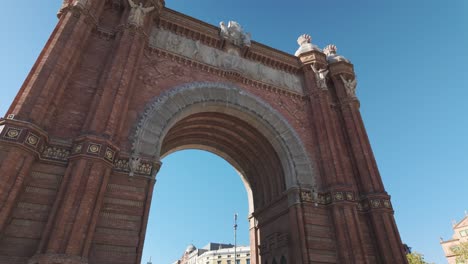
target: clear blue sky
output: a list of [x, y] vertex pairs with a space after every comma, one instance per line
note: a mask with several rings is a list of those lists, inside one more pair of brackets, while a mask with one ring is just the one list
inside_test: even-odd
[[[468, 63], [468, 0], [438, 1], [434, 0], [390, 1], [359, 0], [353, 1], [271, 1], [167, 0], [166, 6], [216, 25], [219, 21], [236, 20], [251, 34], [253, 39], [292, 54], [297, 49], [296, 38], [305, 32], [312, 35], [313, 42], [321, 47], [334, 42], [338, 47], [338, 52], [353, 61], [358, 78], [358, 95], [365, 124], [387, 190], [392, 196], [397, 223], [403, 240], [415, 250], [424, 254], [427, 260], [440, 264], [445, 262], [439, 242], [440, 235], [446, 239], [451, 236], [451, 219], [460, 220], [468, 206], [467, 190], [468, 186]], [[240, 213], [240, 243], [248, 244], [246, 215], [247, 211], [246, 193], [239, 176], [225, 161], [207, 152], [184, 151], [168, 155], [158, 176], [151, 213], [144, 256], [145, 262], [150, 254], [155, 264], [169, 263], [180, 256], [189, 242], [201, 247], [210, 241], [232, 242], [232, 213]], [[6, 1], [1, 5], [4, 11], [0, 19], [1, 38], [0, 47], [0, 115], [5, 113], [57, 21], [55, 14], [62, 0], [47, 1]]]

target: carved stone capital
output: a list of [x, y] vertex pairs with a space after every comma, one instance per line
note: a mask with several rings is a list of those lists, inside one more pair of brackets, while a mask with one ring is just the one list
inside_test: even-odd
[[310, 65], [314, 65], [314, 67], [319, 68], [326, 68], [328, 64], [326, 59], [326, 55], [320, 51], [316, 50], [310, 50], [312, 51], [305, 52], [301, 54], [298, 56], [304, 67], [303, 66], [304, 71], [311, 70]]

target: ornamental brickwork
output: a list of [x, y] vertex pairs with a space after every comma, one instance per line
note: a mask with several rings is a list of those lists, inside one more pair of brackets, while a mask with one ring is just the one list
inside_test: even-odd
[[240, 173], [249, 187], [251, 264], [271, 263], [274, 259], [294, 263], [407, 263], [394, 217], [389, 195], [385, 191], [359, 111], [354, 70], [350, 61], [337, 54], [335, 45], [330, 45], [323, 51], [312, 43], [310, 36], [303, 35], [298, 38], [299, 49], [295, 57], [256, 42], [235, 22], [221, 23], [219, 28], [166, 8], [163, 0], [129, 1], [66, 0], [58, 13], [58, 24], [4, 118], [0, 122], [0, 263], [17, 264], [73, 264], [140, 263], [153, 190], [162, 157], [180, 149], [197, 148], [213, 152], [229, 161]]

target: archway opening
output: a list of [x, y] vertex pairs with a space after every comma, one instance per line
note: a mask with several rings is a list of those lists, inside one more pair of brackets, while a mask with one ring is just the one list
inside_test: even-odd
[[[223, 158], [235, 168], [243, 181], [247, 192], [249, 208], [249, 235], [252, 264], [259, 264], [264, 259], [280, 259], [281, 256], [301, 258], [299, 246], [304, 247], [304, 241], [300, 239], [300, 229], [301, 221], [296, 211], [302, 193], [312, 195], [315, 188], [315, 179], [312, 166], [304, 146], [296, 132], [281, 114], [259, 98], [231, 84], [202, 82], [185, 84], [171, 89], [149, 102], [137, 124], [132, 139], [132, 156], [137, 161], [139, 156], [148, 159], [153, 159], [156, 163], [169, 154], [183, 149], [196, 149], [209, 151]], [[296, 209], [290, 210], [293, 205]]]
[[[170, 153], [162, 159], [163, 165], [158, 174], [158, 179], [154, 189], [143, 254], [141, 262], [146, 264], [151, 256], [152, 263], [165, 263], [169, 264], [181, 259], [189, 245], [195, 245], [194, 250], [201, 249], [210, 243], [234, 244], [234, 213], [238, 213], [237, 246], [249, 246], [249, 224], [248, 219], [249, 211], [247, 190], [236, 169], [218, 155], [205, 151], [188, 149]], [[242, 264], [245, 264], [246, 254], [242, 253]]]
[[[200, 234], [196, 235], [188, 230], [198, 227], [191, 222], [196, 222], [211, 210], [225, 215], [212, 223], [213, 227], [225, 227], [214, 231], [231, 235], [229, 239], [222, 241], [216, 241], [216, 234], [209, 238], [204, 237], [206, 243], [212, 242], [233, 243], [233, 213], [239, 211], [239, 245], [250, 246], [251, 250], [247, 256], [245, 252], [236, 253], [241, 261], [237, 263], [251, 263], [250, 253], [258, 257], [258, 235], [252, 215], [256, 209], [261, 209], [270, 204], [285, 192], [284, 173], [278, 155], [268, 140], [254, 127], [236, 116], [219, 112], [198, 112], [187, 116], [174, 123], [165, 135], [161, 145], [160, 154], [163, 164], [157, 178], [174, 176], [164, 176], [167, 167], [174, 166], [183, 171], [189, 169], [185, 174], [193, 174], [178, 180], [177, 187], [166, 187], [176, 190], [171, 190], [173, 196], [186, 200], [186, 204], [174, 205], [173, 211], [175, 218], [185, 218], [174, 235], [182, 230], [189, 235], [184, 238], [186, 243], [199, 240]], [[232, 179], [219, 175], [211, 176], [204, 173], [213, 169], [214, 164], [210, 164], [217, 155], [223, 159], [226, 166], [231, 168], [229, 174], [237, 174], [237, 178], [244, 186], [243, 195], [239, 195], [239, 188], [233, 187], [237, 197], [231, 197], [233, 201], [243, 199], [238, 196], [245, 197], [247, 210], [237, 210], [231, 207], [239, 207], [239, 203], [227, 204], [223, 205], [223, 201], [228, 201], [226, 194], [233, 190], [230, 183]], [[154, 219], [158, 218], [158, 204], [171, 204], [170, 200], [158, 201], [159, 188], [165, 187], [156, 184], [153, 202]], [[197, 161], [201, 157], [207, 158], [194, 163], [181, 158], [173, 164], [171, 157], [183, 156], [181, 153], [192, 153]], [[156, 236], [155, 242], [151, 242], [153, 236], [150, 231], [147, 237], [147, 243], [154, 244], [167, 243]], [[143, 260], [151, 254], [151, 246], [145, 246]], [[208, 156], [203, 152], [187, 152], [187, 149], [203, 150], [214, 154]], [[216, 189], [224, 189], [224, 193], [218, 193], [213, 196], [205, 195], [211, 192], [215, 193]], [[230, 253], [231, 263], [235, 263], [234, 253]], [[185, 191], [187, 186], [193, 186], [196, 190]], [[205, 212], [194, 213], [195, 208]], [[210, 205], [210, 199], [217, 204]], [[150, 229], [153, 221], [150, 215]], [[188, 210], [181, 215], [180, 210]], [[174, 221], [170, 224], [177, 226]], [[198, 201], [198, 197], [205, 201]], [[179, 244], [176, 248], [183, 248]], [[175, 174], [179, 173], [169, 169]], [[217, 174], [224, 172], [211, 172]], [[197, 246], [202, 246], [199, 241]], [[168, 164], [165, 164], [167, 156]], [[172, 215], [168, 218], [174, 219]], [[215, 256], [205, 256], [211, 258]], [[154, 225], [163, 226], [155, 223]]]

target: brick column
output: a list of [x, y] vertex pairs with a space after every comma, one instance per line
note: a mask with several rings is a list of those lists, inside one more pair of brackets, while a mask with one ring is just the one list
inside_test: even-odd
[[28, 121], [33, 123], [43, 128], [47, 128], [50, 118], [53, 116], [65, 90], [69, 78], [83, 53], [84, 49], [92, 30], [96, 24], [95, 17], [101, 12], [105, 1], [88, 1], [87, 6], [72, 4], [63, 9], [58, 23], [52, 34], [38, 58], [7, 113], [14, 115], [16, 119]]
[[339, 257], [339, 263], [365, 263], [364, 250], [362, 244], [362, 235], [359, 231], [359, 222], [355, 215], [357, 211], [357, 204], [354, 199], [345, 199], [343, 195], [349, 193], [354, 197], [357, 190], [353, 174], [346, 156], [345, 157], [346, 150], [336, 114], [332, 108], [334, 104], [334, 98], [331, 92], [332, 87], [327, 75], [325, 81], [321, 83], [313, 69], [317, 71], [324, 70], [328, 70], [327, 62], [324, 54], [317, 50], [313, 50], [298, 55], [303, 65], [306, 92], [309, 96], [312, 114], [313, 134], [316, 144], [316, 157], [318, 157], [318, 166], [322, 181], [322, 189], [329, 194], [331, 198], [331, 202], [328, 206], [335, 231]]
[[148, 180], [149, 181], [147, 190], [146, 191], [146, 196], [143, 215], [143, 220], [141, 224], [139, 240], [137, 251], [137, 256], [135, 264], [136, 263], [141, 263], [141, 261], [143, 250], [146, 233], [147, 226], [149, 215], [152, 200], [152, 196], [154, 188], [154, 186], [156, 182], [156, 175], [160, 168], [162, 164], [160, 161], [155, 161], [157, 162], [153, 162], [152, 172], [153, 176], [153, 178]]
[[259, 238], [259, 230], [257, 225], [257, 221], [254, 216], [251, 213], [249, 216], [249, 226], [250, 250], [251, 248], [250, 256], [251, 264], [261, 264], [259, 257], [259, 247], [260, 243]]
[[23, 186], [24, 181], [27, 175], [29, 175], [31, 166], [35, 158], [33, 154], [18, 147], [8, 147], [8, 153], [4, 159], [0, 159], [0, 230], [0, 234], [2, 233], [9, 218], [12, 210], [16, 203], [19, 194]]
[[291, 229], [291, 245], [289, 245], [290, 251], [289, 261], [293, 263], [308, 263], [307, 232], [306, 234], [305, 228], [306, 224], [304, 220], [305, 213], [304, 206], [303, 202], [300, 197], [300, 189], [293, 189], [288, 191], [289, 218]]
[[368, 212], [368, 216], [377, 241], [378, 254], [382, 263], [407, 263], [402, 244], [394, 219], [390, 201], [390, 197], [385, 191], [360, 113], [359, 108], [359, 101], [357, 100], [352, 82], [355, 78], [353, 66], [346, 61], [341, 61], [330, 64], [330, 74], [335, 87], [347, 140], [351, 154], [352, 162], [357, 172], [356, 176], [364, 209]]
[[[156, 4], [155, 10], [147, 14], [145, 19], [146, 23], [140, 26], [132, 24], [128, 22], [120, 27], [116, 38], [115, 51], [112, 59], [99, 82], [99, 91], [95, 96], [83, 129], [84, 131], [95, 134], [100, 134], [107, 138], [112, 139], [120, 132], [124, 118], [128, 108], [129, 101], [133, 93], [133, 82], [137, 74], [138, 66], [148, 41], [148, 35], [151, 28], [153, 19], [158, 16], [160, 11], [163, 7], [165, 1], [147, 1], [149, 6]], [[130, 11], [130, 7], [127, 7], [127, 15]]]
[[36, 255], [30, 259], [30, 263], [44, 264], [55, 263], [62, 264], [87, 263], [87, 257], [105, 192], [113, 166], [113, 162], [117, 148], [110, 143], [95, 137], [81, 137], [75, 143], [67, 169], [46, 225], [42, 233], [41, 240]]
[[19, 195], [24, 187], [24, 182], [30, 174], [31, 167], [38, 157], [42, 148], [46, 145], [47, 139], [46, 133], [38, 127], [27, 122], [10, 119], [0, 119], [0, 235], [4, 230], [5, 226], [11, 216], [12, 210], [16, 204]]

